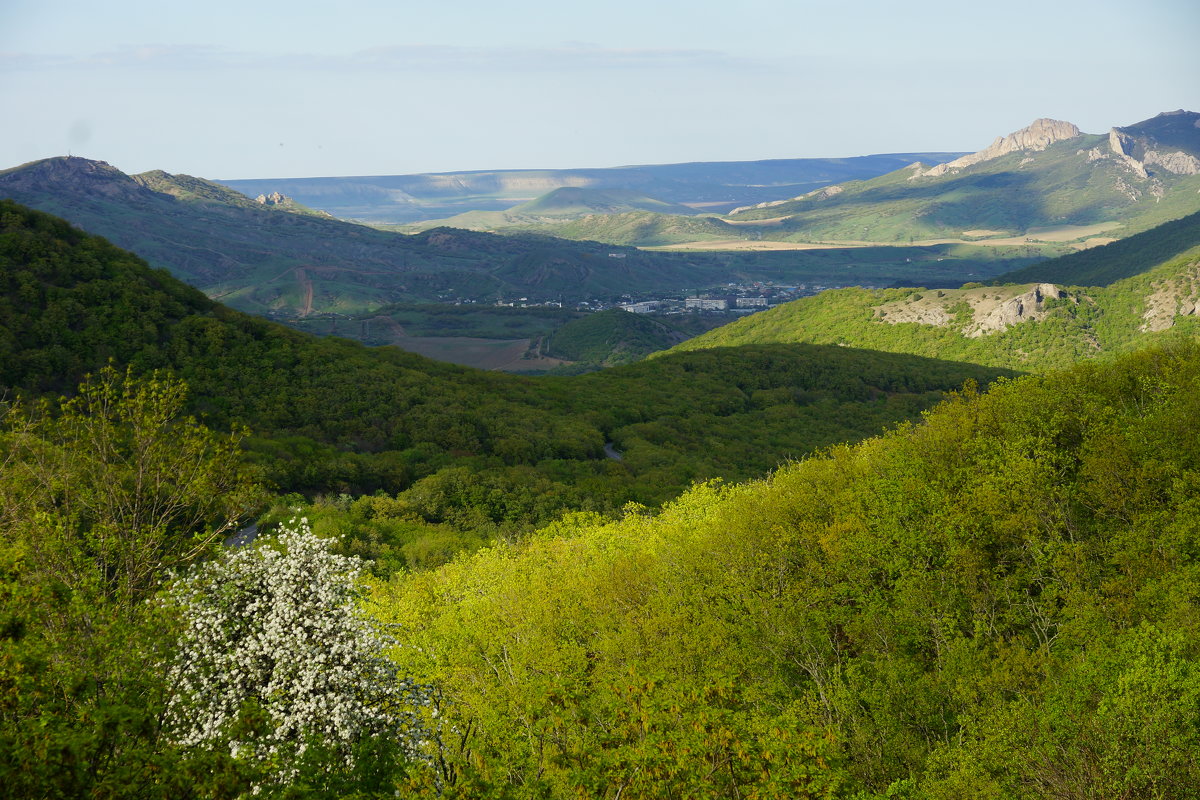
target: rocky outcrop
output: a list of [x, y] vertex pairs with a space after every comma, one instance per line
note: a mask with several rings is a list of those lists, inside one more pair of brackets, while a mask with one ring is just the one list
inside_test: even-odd
[[1197, 156], [1197, 147], [1200, 140], [1191, 130], [1200, 126], [1200, 115], [1180, 110], [1173, 112], [1165, 112], [1152, 119], [1127, 128], [1113, 128], [1109, 134], [1109, 149], [1140, 177], [1147, 177], [1148, 168], [1180, 175], [1200, 175], [1200, 160]]
[[1079, 128], [1072, 123], [1045, 118], [1040, 118], [1025, 128], [1003, 137], [999, 137], [988, 147], [982, 150], [943, 164], [937, 165], [922, 173], [923, 176], [938, 176], [953, 172], [1018, 151], [1042, 151], [1054, 143], [1081, 136]]
[[1200, 261], [1195, 261], [1183, 272], [1172, 279], [1155, 282], [1152, 286], [1151, 294], [1146, 297], [1142, 323], [1139, 328], [1144, 332], [1152, 332], [1165, 330], [1174, 326], [1176, 318], [1180, 316], [1200, 316]]
[[0, 173], [0, 197], [11, 196], [15, 197], [24, 192], [53, 192], [65, 195], [78, 195], [94, 197], [104, 197], [116, 200], [140, 200], [150, 192], [130, 177], [106, 162], [72, 156], [50, 158], [31, 163]]
[[823, 200], [843, 192], [845, 188], [840, 185], [830, 185], [790, 199], [764, 202], [749, 206], [736, 207], [727, 214], [733, 216], [745, 211], [769, 208], [802, 200]]
[[1063, 292], [1053, 284], [1043, 283], [1034, 286], [1025, 292], [988, 306], [981, 303], [974, 304], [974, 321], [963, 330], [964, 335], [971, 338], [977, 338], [987, 334], [999, 332], [1022, 322], [1041, 319], [1046, 313], [1044, 302], [1049, 299], [1058, 299], [1064, 296]]
[[1149, 176], [1144, 165], [1134, 155], [1138, 142], [1132, 137], [1114, 127], [1109, 134], [1109, 146], [1114, 156], [1139, 177], [1144, 179]]
[[1144, 164], [1152, 166], [1158, 166], [1167, 171], [1181, 175], [1193, 175], [1200, 174], [1200, 159], [1181, 151], [1162, 152], [1155, 150], [1148, 150], [1144, 157]]
[[832, 185], [807, 194], [803, 196], [805, 199], [822, 200], [835, 196], [843, 192], [844, 188], [840, 185]]
[[[905, 298], [880, 305], [874, 309], [876, 320], [890, 324], [913, 323], [942, 327], [961, 324], [960, 333], [965, 337], [974, 338], [1001, 332], [1014, 325], [1044, 318], [1049, 311], [1047, 301], [1054, 299], [1074, 299], [1053, 284], [1042, 283], [1023, 287], [983, 287], [971, 289], [926, 291], [912, 294]], [[963, 324], [957, 314], [965, 305], [970, 311], [970, 321]]]
[[275, 191], [268, 195], [264, 194], [258, 195], [255, 199], [257, 203], [264, 205], [283, 205], [290, 204], [291, 200], [279, 192]]

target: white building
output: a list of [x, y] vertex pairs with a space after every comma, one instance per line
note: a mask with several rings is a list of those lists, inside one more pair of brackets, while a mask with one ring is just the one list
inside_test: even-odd
[[738, 297], [736, 300], [736, 308], [764, 308], [768, 306], [767, 297]]

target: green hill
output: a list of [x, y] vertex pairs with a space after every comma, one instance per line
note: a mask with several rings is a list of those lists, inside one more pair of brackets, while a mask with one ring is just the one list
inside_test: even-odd
[[[1160, 338], [1197, 332], [1196, 304], [1200, 297], [1200, 247], [1194, 247], [1156, 265], [1143, 261], [1140, 267], [1131, 266], [1128, 249], [1117, 249], [1117, 261], [1097, 260], [1084, 262], [1089, 271], [1076, 274], [1099, 275], [1092, 264], [1124, 263], [1123, 269], [1136, 274], [1104, 286], [1080, 287], [1047, 283], [999, 286], [967, 285], [960, 289], [834, 290], [792, 302], [717, 329], [676, 346], [672, 352], [756, 344], [794, 342], [834, 344], [927, 355], [1019, 369], [1044, 369], [1107, 353], [1127, 351], [1145, 346]], [[1160, 258], [1191, 240], [1188, 224], [1166, 226], [1146, 234], [1135, 245], [1142, 258]], [[1074, 274], [1078, 257], [1070, 256], [1061, 274], [1051, 261], [1043, 275]]]
[[[448, 481], [461, 470], [517, 498], [521, 482], [539, 486], [539, 502], [514, 510], [491, 506], [489, 524], [521, 527], [570, 507], [619, 508], [625, 501], [656, 502], [705, 477], [749, 477], [819, 447], [867, 435], [915, 415], [967, 379], [987, 381], [1004, 371], [824, 347], [771, 347], [689, 354], [575, 378], [534, 379], [456, 367], [389, 348], [368, 348], [344, 339], [315, 337], [228, 309], [130, 255], [55, 218], [3, 201], [0, 212], [0, 394], [64, 392], [111, 360], [140, 373], [167, 368], [190, 385], [193, 410], [218, 429], [245, 423], [257, 434], [249, 453], [283, 491], [405, 490], [424, 480]], [[484, 504], [482, 497], [469, 493], [447, 503]], [[606, 441], [625, 454], [622, 462], [604, 456]]]
[[1080, 286], [1105, 286], [1140, 273], [1150, 265], [1161, 263], [1178, 254], [1200, 245], [1200, 211], [1188, 216], [1109, 244], [1066, 255], [999, 276], [995, 281], [1001, 283], [1048, 282]]
[[703, 485], [656, 513], [633, 510], [617, 523], [580, 515], [519, 544], [496, 546], [430, 573], [394, 578], [374, 593], [374, 608], [406, 638], [398, 658], [409, 675], [440, 687], [446, 719], [441, 749], [454, 780], [473, 779], [476, 795], [495, 797], [536, 784], [538, 797], [683, 796], [1024, 800], [1054, 797], [1199, 797], [1200, 583], [1195, 515], [1200, 479], [1200, 348], [1190, 343], [1005, 383], [980, 396], [968, 393], [934, 409], [921, 424], [782, 468], [769, 479], [739, 486]]
[[[1049, 797], [1200, 799], [1200, 529], [1200, 345], [1191, 340], [959, 392], [922, 416], [943, 387], [1003, 371], [838, 346], [760, 345], [675, 354], [576, 378], [531, 380], [440, 365], [392, 350], [312, 337], [225, 308], [117, 247], [48, 215], [0, 200], [0, 714], [5, 790], [15, 796], [136, 798], [265, 796], [462, 798], [755, 797], [764, 800], [1038, 800]], [[200, 585], [208, 572], [175, 582], [182, 570], [217, 554], [210, 520], [239, 520], [255, 497], [229, 443], [187, 420], [157, 418], [177, 388], [162, 376], [140, 382], [155, 367], [171, 370], [190, 384], [191, 408], [213, 426], [245, 421], [257, 428], [244, 456], [289, 490], [322, 491], [318, 503], [288, 493], [262, 521], [264, 529], [301, 514], [333, 552], [377, 558], [369, 576], [336, 558], [309, 560], [351, 571], [338, 586], [306, 584], [291, 553], [231, 547], [227, 565], [253, 558], [272, 567]], [[194, 671], [187, 633], [239, 631], [284, 575], [302, 596], [252, 646], [262, 676], [208, 740], [186, 740], [170, 720], [218, 686], [242, 693], [243, 672], [224, 668], [222, 647], [182, 692], [171, 662]], [[306, 708], [313, 697], [371, 703], [365, 682], [340, 683], [367, 665], [398, 713], [350, 747], [307, 727], [282, 751], [254, 752], [278, 731], [277, 678], [296, 657], [337, 665], [337, 686], [287, 687]], [[1142, 319], [1151, 328], [1194, 312], [1200, 292], [1194, 252], [1130, 279], [1149, 289]], [[130, 367], [130, 383], [94, 384], [75, 403], [31, 405], [26, 396], [53, 393], [109, 360]], [[348, 626], [388, 631], [387, 663], [346, 643]], [[760, 472], [784, 461], [772, 475], [746, 484], [705, 481], [661, 509], [646, 507], [695, 479]], [[408, 757], [397, 730], [420, 732], [420, 755]], [[890, 432], [853, 445], [835, 443], [908, 419]], [[306, 614], [338, 609], [337, 624], [310, 626]], [[176, 605], [157, 591], [172, 582]]]

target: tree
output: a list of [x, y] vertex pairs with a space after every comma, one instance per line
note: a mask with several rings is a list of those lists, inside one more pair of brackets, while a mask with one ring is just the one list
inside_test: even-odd
[[250, 773], [224, 754], [185, 754], [160, 736], [166, 689], [159, 665], [168, 659], [175, 638], [165, 609], [143, 601], [155, 593], [169, 569], [208, 554], [259, 495], [241, 463], [237, 436], [221, 435], [180, 414], [186, 390], [182, 383], [158, 374], [142, 380], [107, 368], [56, 409], [48, 403], [0, 409], [0, 795], [17, 797], [166, 798], [182, 796], [228, 798], [250, 788]]
[[384, 651], [391, 643], [357, 607], [359, 559], [329, 553], [328, 542], [312, 534], [305, 518], [285, 526], [274, 544], [228, 551], [219, 559], [203, 564], [175, 584], [168, 592], [185, 625], [168, 675], [175, 692], [168, 705], [167, 722], [172, 738], [183, 747], [227, 751], [237, 758], [262, 765], [272, 783], [287, 784], [313, 777], [301, 774], [306, 765], [319, 775], [361, 767], [356, 758], [370, 742], [391, 741], [399, 752], [373, 754], [386, 780], [389, 759], [419, 759], [423, 733], [415, 712], [426, 700], [426, 690], [398, 677]]
[[74, 398], [62, 400], [56, 414], [47, 403], [12, 409], [4, 423], [8, 435], [0, 438], [0, 456], [8, 459], [0, 489], [0, 531], [27, 548], [29, 565], [44, 580], [58, 581], [74, 591], [85, 591], [128, 608], [151, 594], [165, 572], [207, 554], [261, 498], [260, 490], [242, 465], [238, 444], [243, 434], [219, 435], [182, 413], [188, 388], [181, 381], [156, 373], [143, 379], [108, 368], [84, 381]]

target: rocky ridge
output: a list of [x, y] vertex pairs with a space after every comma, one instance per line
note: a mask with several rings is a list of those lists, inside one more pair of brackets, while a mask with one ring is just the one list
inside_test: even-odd
[[992, 160], [1016, 151], [1042, 151], [1052, 144], [1083, 135], [1078, 127], [1071, 123], [1047, 118], [1039, 118], [1028, 126], [1006, 136], [998, 137], [985, 149], [923, 171], [914, 171], [912, 178], [921, 177], [934, 177], [957, 171], [982, 162]]

